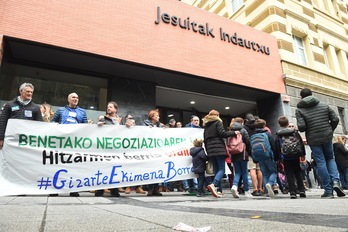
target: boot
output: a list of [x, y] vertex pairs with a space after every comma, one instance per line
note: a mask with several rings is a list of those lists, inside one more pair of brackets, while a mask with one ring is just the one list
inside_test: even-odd
[[147, 196], [153, 196], [153, 190], [148, 190]]
[[136, 193], [145, 194], [146, 193], [142, 188], [141, 186], [140, 186], [136, 188]]
[[162, 196], [162, 192], [161, 194], [158, 187], [156, 188], [155, 188], [152, 194], [152, 195], [157, 196]]
[[110, 193], [111, 197], [120, 197], [119, 191], [118, 188], [112, 188], [114, 189], [110, 189]]
[[163, 192], [163, 187], [161, 186], [159, 186], [158, 190], [159, 192]]
[[131, 188], [129, 187], [127, 187], [125, 191], [125, 194], [130, 194], [131, 192]]
[[96, 197], [103, 196], [104, 190], [97, 190], [96, 189], [95, 194]]
[[179, 185], [178, 183], [177, 191], [179, 192], [183, 192], [184, 191], [182, 186], [182, 182], [180, 181]]

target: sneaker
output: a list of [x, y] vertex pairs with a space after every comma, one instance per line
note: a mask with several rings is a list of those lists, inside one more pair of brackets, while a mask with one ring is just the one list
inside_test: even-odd
[[205, 194], [203, 193], [198, 192], [196, 195], [198, 197], [205, 197]]
[[245, 191], [245, 197], [249, 198], [253, 198], [254, 196], [249, 192], [251, 191]]
[[222, 198], [226, 196], [221, 192], [219, 191], [217, 192], [218, 198]]
[[334, 198], [334, 197], [333, 193], [323, 192], [325, 193], [321, 195], [321, 198], [329, 198], [327, 199], [331, 198], [329, 199], [333, 198]]
[[274, 194], [278, 194], [279, 193], [279, 189], [278, 184], [274, 184], [276, 185], [273, 185], [273, 190]]
[[296, 199], [297, 197], [296, 193], [292, 192], [291, 194], [290, 192], [290, 198], [292, 199]]
[[272, 186], [268, 183], [266, 184], [266, 188], [268, 192], [269, 197], [274, 198], [274, 194]]
[[338, 197], [344, 197], [345, 195], [345, 194], [342, 188], [341, 187], [339, 182], [338, 181], [334, 181], [333, 184], [333, 189], [336, 193]]
[[208, 189], [212, 194], [215, 198], [218, 198], [217, 190], [215, 186], [213, 185], [215, 184], [211, 184], [207, 186]]
[[300, 192], [299, 194], [301, 198], [306, 198], [306, 193], [304, 192]]
[[234, 185], [233, 185], [231, 189], [232, 195], [234, 198], [239, 198], [238, 189], [238, 187]]

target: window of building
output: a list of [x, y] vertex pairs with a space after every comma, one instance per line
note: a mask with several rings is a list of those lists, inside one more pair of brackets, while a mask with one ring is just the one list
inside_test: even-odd
[[301, 65], [307, 66], [307, 61], [305, 49], [304, 45], [303, 40], [302, 38], [295, 35], [293, 35], [294, 45], [294, 49], [297, 56], [298, 60]]
[[238, 9], [242, 7], [243, 1], [244, 0], [231, 0], [232, 12], [233, 13], [235, 13]]
[[57, 70], [51, 70], [42, 68], [25, 66], [16, 64], [4, 63], [1, 65], [0, 80], [2, 84], [0, 87], [0, 104], [2, 105], [19, 95], [18, 87], [25, 82], [32, 83], [34, 87], [33, 101], [37, 104], [48, 103], [52, 105], [55, 110], [60, 107], [67, 105], [67, 98], [70, 93], [76, 92], [79, 96], [79, 106], [87, 110], [87, 116], [95, 121], [97, 121], [99, 115], [104, 114], [106, 108], [107, 88], [107, 80], [90, 76], [64, 72]]

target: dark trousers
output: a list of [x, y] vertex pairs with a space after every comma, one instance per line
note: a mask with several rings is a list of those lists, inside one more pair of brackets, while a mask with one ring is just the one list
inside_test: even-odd
[[291, 193], [296, 193], [296, 188], [294, 176], [296, 179], [297, 186], [300, 192], [305, 192], [304, 185], [301, 173], [300, 162], [299, 164], [299, 159], [295, 159], [293, 160], [284, 160], [284, 167], [285, 173], [289, 187], [290, 194]]
[[205, 172], [202, 172], [198, 173], [198, 179], [197, 177], [198, 185], [198, 193], [204, 193], [204, 189], [203, 186], [204, 188], [205, 176]]

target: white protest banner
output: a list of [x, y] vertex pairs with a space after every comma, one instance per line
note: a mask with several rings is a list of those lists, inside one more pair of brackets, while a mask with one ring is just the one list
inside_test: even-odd
[[191, 172], [192, 166], [192, 159], [189, 153], [194, 138], [203, 138], [203, 129], [189, 128], [152, 128], [145, 126], [137, 126], [131, 127], [108, 125], [100, 126], [93, 124], [58, 124], [14, 119], [10, 119], [7, 126], [3, 149], [0, 150], [0, 196], [27, 194], [37, 194], [64, 193], [130, 186], [158, 183], [192, 178], [197, 176]]

